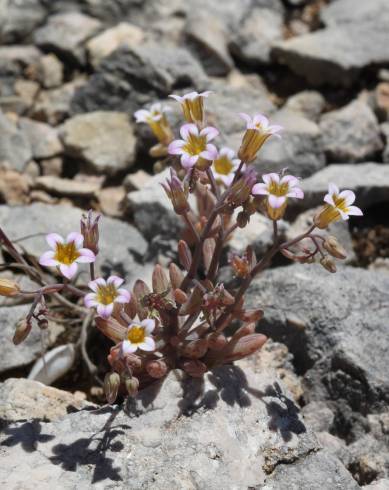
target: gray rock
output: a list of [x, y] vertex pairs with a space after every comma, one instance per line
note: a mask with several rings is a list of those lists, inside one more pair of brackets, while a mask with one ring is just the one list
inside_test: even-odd
[[270, 63], [270, 54], [272, 43], [283, 39], [283, 15], [273, 9], [265, 8], [255, 8], [249, 10], [240, 25], [235, 36], [233, 38], [230, 46], [232, 51], [239, 60], [252, 66], [256, 66]]
[[39, 382], [26, 379], [9, 378], [4, 382], [0, 384], [0, 417], [3, 421], [12, 422], [23, 420], [35, 419], [46, 420], [55, 420], [64, 417], [71, 410], [79, 410], [88, 406], [93, 408], [93, 404], [87, 402], [82, 396], [80, 392], [74, 394], [45, 385]]
[[10, 165], [14, 170], [22, 171], [27, 163], [32, 159], [32, 152], [30, 143], [25, 134], [21, 131], [0, 111], [0, 163], [4, 163]]
[[[326, 230], [322, 230], [316, 229], [315, 234], [324, 236], [328, 234], [336, 237], [338, 241], [346, 251], [347, 255], [347, 259], [345, 259], [344, 263], [352, 263], [357, 258], [354, 250], [352, 237], [350, 231], [348, 221], [339, 220], [330, 224]], [[299, 214], [293, 223], [288, 228], [286, 231], [286, 238], [290, 240], [303, 233], [312, 225], [315, 214], [321, 209], [321, 205], [319, 207], [305, 211]]]
[[345, 467], [349, 469], [351, 458], [349, 449], [344, 440], [328, 432], [320, 432], [315, 434], [316, 435], [320, 443], [325, 450], [333, 456], [337, 457], [341, 461]]
[[382, 134], [384, 135], [386, 145], [385, 146], [383, 153], [383, 160], [385, 163], [389, 163], [389, 122], [385, 123], [384, 123], [380, 126]]
[[[3, 77], [15, 77], [21, 75], [25, 69], [27, 67], [37, 62], [41, 56], [39, 49], [31, 45], [17, 45], [13, 46], [0, 46], [0, 75]], [[4, 89], [2, 85], [2, 93]]]
[[139, 45], [144, 41], [144, 31], [135, 25], [126, 22], [122, 22], [117, 25], [104, 31], [91, 39], [87, 43], [87, 48], [89, 59], [92, 65], [97, 68], [102, 60], [120, 47], [123, 46], [131, 47]]
[[387, 301], [389, 278], [387, 274], [355, 268], [343, 267], [335, 274], [330, 274], [318, 265], [292, 265], [269, 271], [253, 282], [246, 299], [248, 306], [267, 305], [264, 319], [260, 325], [260, 331], [276, 340], [285, 342], [295, 357], [295, 365], [299, 373], [305, 373], [305, 381], [309, 388], [311, 399], [331, 399], [343, 412], [343, 416], [347, 419], [347, 411], [364, 414], [371, 408], [377, 410], [386, 406], [389, 399], [389, 385], [386, 374], [385, 353], [389, 346], [386, 328], [389, 305]]
[[280, 124], [284, 129], [281, 134], [281, 139], [274, 137], [269, 139], [260, 151], [255, 163], [261, 173], [269, 171], [278, 171], [288, 167], [289, 172], [300, 177], [306, 177], [313, 174], [324, 167], [325, 163], [325, 158], [321, 142], [320, 131], [318, 125], [297, 112], [292, 111], [288, 109], [283, 109], [270, 117], [272, 124]]
[[289, 110], [299, 113], [309, 119], [315, 122], [319, 120], [320, 115], [323, 111], [325, 106], [325, 100], [323, 96], [317, 91], [306, 90], [289, 97], [284, 107]]
[[61, 154], [63, 150], [63, 146], [59, 138], [57, 130], [46, 124], [35, 121], [25, 118], [21, 118], [19, 121], [19, 126], [25, 136], [29, 142], [32, 152], [32, 157], [39, 160], [40, 159], [49, 158]]
[[328, 191], [328, 183], [332, 182], [337, 184], [340, 189], [349, 189], [354, 191], [357, 196], [356, 204], [363, 209], [377, 203], [389, 201], [389, 166], [384, 164], [370, 163], [363, 163], [355, 165], [351, 164], [336, 164], [330, 165], [308, 178], [302, 181], [302, 187], [305, 193], [304, 198], [301, 202], [294, 201], [290, 204], [295, 207], [307, 209], [314, 207], [322, 203], [324, 196]]
[[76, 158], [80, 158], [87, 163], [94, 172], [101, 173], [106, 173], [114, 175], [127, 169], [134, 164], [136, 140], [133, 131], [133, 127], [128, 118], [127, 114], [120, 112], [109, 112], [97, 111], [86, 114], [81, 114], [67, 120], [63, 126], [61, 132], [62, 137], [66, 154]]
[[29, 305], [19, 305], [17, 306], [4, 306], [0, 307], [0, 340], [2, 347], [2, 355], [0, 358], [0, 372], [3, 373], [9, 370], [26, 366], [38, 358], [42, 352], [41, 337], [40, 332], [38, 328], [33, 328], [31, 332], [25, 341], [16, 347], [12, 341], [14, 335], [17, 322], [25, 317], [29, 310]]
[[45, 88], [55, 88], [61, 85], [63, 81], [64, 71], [64, 66], [60, 60], [53, 54], [51, 53], [41, 57], [37, 66], [39, 79]]
[[347, 447], [350, 453], [350, 468], [356, 480], [361, 484], [369, 483], [376, 479], [389, 478], [389, 443], [388, 434], [382, 431], [378, 438], [370, 434], [367, 434], [352, 443]]
[[[294, 482], [299, 471], [304, 472], [298, 481], [321, 482], [320, 488], [333, 489], [341, 485], [342, 489], [359, 488], [339, 462], [319, 449], [315, 439], [299, 418], [298, 409], [282, 387], [272, 371], [256, 374], [229, 366], [217, 369], [205, 377], [205, 382], [182, 379], [180, 372], [172, 372], [160, 386], [153, 386], [143, 391], [135, 402], [129, 405], [127, 415], [117, 407], [107, 407], [93, 411], [80, 411], [49, 423], [36, 422], [14, 423], [5, 428], [1, 436], [2, 444], [0, 482], [8, 488], [32, 488], [30, 483], [39, 480], [43, 487], [56, 486], [60, 476], [62, 488], [123, 488], [130, 480], [132, 489], [188, 490], [193, 488], [215, 490], [224, 489], [245, 490], [249, 488], [282, 489], [286, 479]], [[287, 488], [316, 488], [308, 485], [303, 487], [291, 485]], [[19, 461], [23, 461], [22, 472]]]
[[65, 179], [50, 175], [44, 175], [46, 176], [41, 176], [36, 179], [34, 184], [34, 188], [46, 191], [50, 194], [59, 196], [78, 197], [88, 198], [95, 197], [101, 186], [101, 182], [91, 181], [83, 181], [72, 179]]
[[264, 486], [256, 488], [263, 490], [312, 490], [316, 489], [327, 490], [332, 490], [336, 489], [343, 490], [356, 490], [360, 488], [350, 474], [337, 458], [325, 451], [321, 451], [317, 453], [312, 453], [302, 460], [298, 461], [293, 465], [283, 464], [279, 465], [269, 481]]
[[76, 90], [82, 86], [85, 82], [83, 79], [77, 79], [67, 83], [55, 89], [47, 90], [42, 90], [39, 94], [32, 110], [31, 116], [35, 119], [46, 122], [54, 126], [60, 123], [70, 115], [70, 104]]
[[30, 35], [37, 26], [44, 21], [46, 15], [46, 11], [39, 0], [0, 0], [0, 43], [3, 44], [9, 43], [10, 44], [23, 40]]
[[242, 138], [245, 128], [245, 122], [239, 117], [238, 112], [244, 112], [250, 114], [254, 114], [257, 110], [269, 115], [274, 112], [275, 108], [266, 89], [253, 88], [249, 87], [232, 87], [216, 85], [211, 87], [212, 93], [207, 99], [206, 104], [206, 108], [208, 115], [208, 120], [209, 124], [214, 125], [220, 130], [223, 136], [230, 136], [239, 134], [237, 139]]
[[37, 45], [42, 48], [53, 52], [66, 61], [78, 64], [84, 64], [86, 59], [84, 43], [98, 31], [101, 27], [101, 23], [96, 19], [77, 12], [66, 13], [50, 16], [46, 24], [34, 33], [34, 40]]
[[320, 128], [322, 132], [322, 139], [323, 147], [329, 161], [334, 162], [354, 162], [365, 161], [374, 156], [384, 147], [380, 135], [380, 130], [377, 119], [370, 107], [362, 101], [356, 100], [341, 109], [330, 112], [322, 116], [320, 123]]
[[352, 0], [337, 0], [325, 6], [321, 9], [320, 14], [321, 19], [325, 24], [330, 26], [338, 24], [353, 23], [368, 21], [374, 22], [384, 14], [389, 14], [389, 6], [387, 0], [370, 0], [367, 2], [356, 2]]
[[222, 76], [227, 75], [235, 65], [227, 48], [228, 40], [226, 29], [219, 18], [210, 16], [206, 13], [191, 15], [185, 29], [186, 38], [190, 46], [195, 53], [202, 64], [207, 74], [211, 76]]
[[313, 85], [322, 85], [349, 86], [357, 80], [362, 69], [366, 67], [384, 65], [389, 62], [389, 54], [385, 47], [389, 44], [388, 18], [381, 16], [374, 21], [368, 21], [356, 23], [348, 23], [331, 26], [321, 30], [274, 44], [272, 52], [278, 62], [288, 65], [294, 72], [304, 77]]
[[133, 112], [141, 106], [153, 101], [158, 98], [165, 97], [174, 91], [175, 87], [194, 87], [202, 91], [207, 85], [206, 76], [199, 62], [186, 50], [172, 45], [160, 44], [149, 42], [137, 47], [118, 49], [104, 60], [97, 71], [89, 80], [85, 87], [77, 92], [72, 103], [73, 113], [86, 112], [97, 110], [115, 110], [129, 112]]
[[361, 488], [372, 490], [387, 490], [388, 487], [389, 489], [389, 479], [387, 478], [380, 478], [380, 479], [373, 482], [371, 484], [365, 485]]
[[[252, 246], [254, 250], [258, 255], [262, 255], [270, 248], [273, 243], [273, 229], [271, 221], [267, 218], [259, 213], [256, 213], [250, 217], [250, 221], [245, 228], [242, 229], [238, 228], [233, 234], [228, 243], [230, 250], [239, 254], [245, 253], [248, 245]], [[279, 224], [279, 228], [280, 236], [284, 236], [288, 226], [286, 222], [280, 221]]]
[[302, 412], [304, 419], [306, 423], [310, 428], [316, 432], [328, 432], [331, 428], [333, 424], [334, 420], [334, 414], [325, 402], [320, 401], [316, 402], [314, 401], [303, 407]]
[[[100, 250], [97, 263], [100, 267], [104, 276], [115, 272], [130, 281], [142, 273], [142, 268], [135, 262], [134, 257], [140, 259], [147, 253], [147, 243], [139, 232], [132, 226], [124, 222], [111, 218], [103, 217], [100, 222], [100, 240], [99, 244]], [[17, 238], [26, 235], [26, 230], [33, 229], [34, 233], [45, 234], [52, 232], [56, 232], [64, 236], [70, 232], [79, 229], [79, 222], [84, 211], [78, 208], [64, 205], [55, 206], [38, 203], [34, 203], [29, 206], [9, 207], [4, 205], [0, 207], [0, 221], [11, 239]], [[48, 248], [43, 236], [38, 236], [23, 240], [23, 245], [28, 252], [35, 256], [39, 256]]]
[[150, 178], [140, 190], [132, 191], [127, 194], [126, 203], [127, 212], [131, 215], [136, 226], [149, 241], [159, 235], [170, 238], [176, 237], [181, 228], [180, 221], [174, 211], [170, 201], [161, 185], [170, 175], [169, 169], [166, 170]]

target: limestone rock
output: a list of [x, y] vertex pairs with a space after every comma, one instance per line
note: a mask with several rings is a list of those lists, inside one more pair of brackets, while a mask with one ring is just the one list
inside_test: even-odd
[[36, 44], [46, 50], [50, 50], [66, 61], [78, 64], [84, 64], [86, 59], [84, 43], [100, 29], [101, 24], [98, 20], [83, 14], [76, 12], [69, 12], [50, 16], [46, 24], [34, 32], [34, 39]]
[[374, 114], [367, 104], [357, 100], [338, 110], [332, 111], [322, 116], [320, 123], [320, 128], [322, 132], [322, 137], [323, 147], [330, 162], [351, 162], [366, 161], [375, 156], [383, 147], [378, 122]]
[[32, 152], [30, 142], [23, 132], [18, 129], [15, 124], [0, 111], [0, 163], [7, 164], [17, 171], [22, 171], [27, 163], [32, 159]]
[[[142, 274], [142, 267], [136, 263], [134, 257], [140, 260], [147, 252], [147, 244], [143, 237], [134, 227], [126, 223], [112, 218], [104, 217], [100, 222], [100, 230], [99, 253], [97, 264], [104, 276], [114, 273], [118, 274], [130, 281], [137, 278], [137, 275]], [[11, 239], [17, 238], [26, 235], [26, 229], [33, 229], [35, 233], [41, 233], [46, 234], [54, 231], [64, 236], [70, 232], [79, 229], [79, 222], [84, 211], [78, 208], [64, 205], [53, 205], [34, 203], [28, 207], [22, 206], [14, 207], [0, 206], [0, 221]], [[36, 256], [40, 256], [47, 248], [47, 244], [42, 236], [26, 239], [23, 244], [27, 251]]]
[[61, 196], [89, 198], [95, 196], [100, 187], [100, 183], [95, 181], [83, 181], [72, 179], [66, 179], [49, 175], [47, 175], [38, 177], [35, 181], [34, 187], [37, 189], [43, 190], [51, 194]]
[[108, 112], [99, 111], [76, 116], [67, 120], [62, 129], [61, 136], [62, 136], [66, 153], [76, 158], [80, 158], [87, 163], [92, 170], [98, 173], [107, 173], [112, 175], [125, 170], [131, 166], [134, 162], [136, 141], [133, 132], [133, 128], [129, 121], [127, 114], [119, 112]]
[[44, 19], [46, 15], [46, 11], [39, 0], [21, 0], [17, 1], [13, 0], [2, 0], [0, 3], [0, 43], [3, 44], [9, 43], [10, 44], [24, 39], [30, 35], [33, 31]]
[[29, 142], [32, 152], [32, 157], [35, 159], [42, 159], [56, 156], [62, 153], [63, 147], [58, 135], [58, 131], [47, 124], [38, 122], [27, 118], [21, 118], [19, 121], [19, 126]]
[[64, 417], [70, 411], [74, 411], [79, 410], [88, 406], [93, 408], [93, 404], [86, 402], [80, 393], [75, 394], [47, 386], [39, 382], [21, 378], [8, 378], [6, 381], [0, 384], [0, 417], [3, 421], [12, 422], [23, 420], [37, 419], [51, 421]]
[[132, 24], [124, 22], [122, 22], [117, 25], [102, 32], [88, 41], [87, 46], [88, 54], [92, 65], [97, 68], [101, 61], [121, 46], [133, 47], [141, 44], [144, 39], [144, 32], [138, 27]]

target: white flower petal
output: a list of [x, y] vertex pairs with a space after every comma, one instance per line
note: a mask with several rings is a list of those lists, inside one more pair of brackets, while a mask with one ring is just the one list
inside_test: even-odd
[[57, 243], [63, 244], [65, 241], [63, 237], [56, 233], [51, 233], [46, 236], [46, 240], [49, 246], [54, 250], [56, 250]]

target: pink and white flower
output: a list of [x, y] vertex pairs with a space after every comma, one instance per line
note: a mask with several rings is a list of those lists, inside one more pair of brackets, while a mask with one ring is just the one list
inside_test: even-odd
[[123, 304], [129, 302], [131, 298], [130, 292], [125, 289], [119, 287], [123, 284], [124, 280], [118, 276], [112, 275], [106, 280], [99, 278], [88, 283], [89, 288], [94, 292], [86, 294], [84, 300], [85, 306], [89, 308], [96, 308], [98, 315], [103, 318], [109, 318], [112, 314], [115, 303]]
[[274, 220], [281, 218], [286, 208], [288, 198], [292, 198], [303, 199], [304, 195], [302, 188], [301, 190], [299, 179], [291, 175], [285, 175], [281, 177], [276, 173], [269, 173], [262, 176], [263, 183], [258, 183], [253, 186], [252, 194], [256, 196], [261, 195], [266, 197], [267, 211], [270, 218]]
[[338, 187], [334, 183], [329, 183], [328, 192], [324, 197], [324, 201], [326, 204], [319, 214], [315, 218], [315, 224], [320, 228], [326, 228], [331, 222], [339, 220], [341, 218], [344, 220], [348, 220], [350, 216], [361, 216], [363, 213], [360, 208], [352, 205], [355, 200], [355, 195], [353, 191], [349, 190], [345, 190], [340, 192]]
[[279, 133], [282, 129], [282, 127], [278, 125], [270, 125], [268, 118], [261, 114], [257, 114], [252, 117], [244, 113], [239, 113], [240, 117], [246, 121], [246, 130], [237, 156], [244, 162], [250, 162], [254, 160], [259, 150], [268, 138], [273, 135], [280, 137]]
[[227, 147], [224, 147], [219, 150], [217, 157], [214, 160], [212, 166], [212, 171], [215, 177], [216, 181], [221, 182], [227, 186], [231, 185], [234, 178], [234, 173], [238, 168], [240, 164], [240, 160], [236, 156], [235, 151]]
[[187, 122], [192, 123], [203, 125], [205, 119], [204, 108], [204, 98], [208, 97], [211, 91], [206, 91], [199, 93], [194, 91], [183, 95], [185, 96], [172, 95], [168, 96], [174, 99], [180, 103], [182, 108], [184, 117]]
[[162, 145], [168, 145], [173, 139], [173, 133], [171, 129], [168, 121], [165, 115], [166, 112], [171, 111], [170, 107], [162, 105], [161, 103], [156, 103], [151, 106], [149, 110], [145, 109], [138, 110], [134, 114], [137, 123], [144, 123], [148, 124], [153, 133]]
[[209, 142], [215, 138], [219, 133], [217, 129], [213, 127], [206, 127], [201, 130], [194, 124], [186, 124], [181, 127], [180, 132], [182, 139], [173, 141], [168, 148], [168, 152], [173, 155], [181, 155], [181, 164], [185, 169], [189, 169], [197, 165], [197, 167], [202, 169], [217, 157], [217, 150], [215, 146]]
[[155, 320], [151, 319], [146, 319], [139, 322], [133, 322], [129, 325], [127, 330], [126, 339], [122, 341], [122, 353], [127, 354], [134, 353], [138, 348], [141, 350], [150, 352], [155, 350], [156, 345], [154, 339], [150, 335], [155, 328]]
[[39, 263], [44, 266], [58, 266], [61, 274], [70, 280], [76, 273], [78, 268], [78, 263], [93, 263], [96, 259], [95, 254], [89, 249], [83, 247], [84, 238], [79, 232], [72, 232], [65, 239], [58, 234], [52, 233], [46, 236], [46, 241], [52, 250], [46, 252], [39, 258]]
[[134, 116], [137, 123], [145, 123], [150, 124], [151, 122], [155, 122], [160, 121], [164, 114], [164, 113], [168, 112], [172, 110], [169, 106], [163, 105], [160, 103], [155, 103], [151, 105], [150, 109], [141, 109], [135, 112]]

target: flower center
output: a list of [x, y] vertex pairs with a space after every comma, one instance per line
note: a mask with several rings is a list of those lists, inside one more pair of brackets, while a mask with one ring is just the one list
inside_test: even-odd
[[127, 338], [131, 343], [135, 344], [142, 343], [145, 339], [145, 328], [141, 326], [137, 325], [131, 327], [127, 334]]
[[223, 155], [214, 161], [214, 165], [215, 171], [219, 174], [224, 175], [228, 175], [232, 171], [234, 167], [231, 161], [227, 156]]
[[196, 156], [200, 154], [202, 151], [206, 150], [206, 138], [203, 136], [198, 136], [191, 134], [190, 133], [186, 143], [183, 148], [185, 152], [192, 156]]
[[347, 213], [348, 209], [346, 205], [345, 199], [341, 198], [340, 198], [335, 194], [332, 195], [335, 205], [335, 207], [346, 213]]
[[59, 262], [63, 264], [68, 265], [72, 264], [80, 255], [76, 247], [74, 241], [66, 244], [57, 243], [56, 248], [55, 259]]
[[272, 181], [269, 186], [268, 189], [269, 193], [279, 197], [285, 196], [288, 193], [289, 187], [287, 183], [281, 184]]
[[116, 298], [118, 294], [117, 290], [113, 284], [109, 284], [105, 286], [102, 286], [104, 285], [98, 286], [97, 296], [97, 300], [100, 304], [107, 305], [113, 303]]

